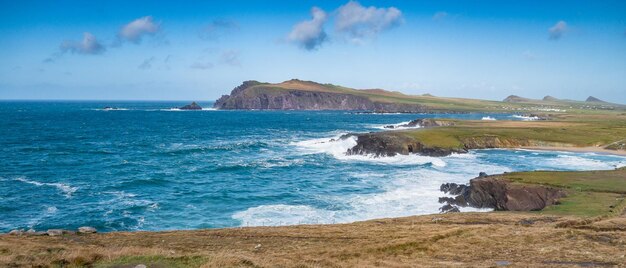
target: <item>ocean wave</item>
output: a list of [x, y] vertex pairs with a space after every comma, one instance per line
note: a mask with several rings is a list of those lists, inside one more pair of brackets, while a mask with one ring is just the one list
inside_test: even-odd
[[[414, 126], [405, 126], [403, 125], [407, 125], [412, 122], [410, 121], [399, 122], [401, 123], [392, 124], [374, 125], [370, 125], [370, 128], [376, 129], [387, 130], [397, 130], [408, 129], [412, 129], [423, 128], [419, 124]], [[393, 126], [393, 128], [386, 128], [386, 126]]]
[[[374, 179], [379, 180], [382, 187], [382, 192], [371, 194], [360, 194], [330, 197], [326, 196], [321, 198], [326, 198], [325, 202], [334, 204], [333, 208], [323, 208], [307, 205], [273, 204], [255, 206], [233, 214], [232, 218], [238, 220], [242, 226], [265, 226], [284, 225], [345, 223], [380, 218], [399, 217], [437, 213], [442, 205], [438, 202], [438, 198], [445, 195], [439, 189], [441, 183], [448, 182], [467, 183], [469, 176], [464, 173], [456, 174], [433, 170], [410, 170], [396, 174], [391, 179], [383, 174], [372, 174], [373, 178], [369, 176], [358, 176], [365, 179]], [[462, 211], [491, 211], [491, 209], [461, 208]], [[339, 206], [343, 209], [333, 209]]]
[[514, 118], [521, 119], [523, 121], [532, 121], [539, 120], [541, 119], [537, 116], [532, 116], [516, 115], [515, 115], [510, 116]]
[[344, 133], [331, 138], [323, 138], [307, 140], [291, 143], [306, 153], [313, 153], [311, 154], [321, 153], [330, 155], [339, 160], [346, 161], [350, 161], [367, 162], [377, 164], [402, 165], [418, 165], [431, 164], [436, 167], [445, 167], [446, 165], [445, 161], [441, 158], [435, 157], [423, 156], [416, 154], [391, 156], [387, 157], [380, 157], [372, 155], [347, 155], [346, 152], [357, 144], [357, 139], [355, 136], [341, 137], [346, 134]]
[[54, 187], [64, 193], [67, 198], [71, 197], [73, 193], [77, 191], [78, 187], [73, 187], [67, 184], [59, 183], [46, 183], [25, 179], [27, 178], [21, 177], [19, 177], [14, 180], [16, 180], [25, 183], [34, 185], [39, 187], [40, 186], [45, 186]]
[[215, 144], [205, 145], [197, 144], [193, 144], [173, 143], [168, 145], [170, 146], [160, 145], [158, 146], [163, 153], [173, 154], [184, 153], [188, 153], [208, 151], [231, 151], [245, 149], [264, 148], [268, 146], [268, 144], [264, 142], [254, 141], [248, 142], [243, 142], [229, 143]]
[[267, 159], [248, 162], [240, 161], [233, 163], [229, 163], [219, 164], [215, 167], [214, 171], [232, 171], [248, 169], [266, 169], [287, 167], [300, 166], [304, 165], [306, 162], [302, 159], [290, 159], [277, 158], [273, 159]]
[[481, 120], [490, 121], [495, 121], [498, 119], [488, 116], [484, 116], [486, 117], [482, 117]]
[[579, 170], [605, 170], [617, 168], [621, 167], [626, 166], [626, 157], [621, 160], [603, 160], [595, 159], [569, 154], [560, 154], [554, 158], [543, 160], [548, 165], [554, 169]]

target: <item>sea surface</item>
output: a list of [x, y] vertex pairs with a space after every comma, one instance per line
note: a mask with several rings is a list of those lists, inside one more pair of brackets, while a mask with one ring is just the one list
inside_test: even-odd
[[[527, 120], [513, 114], [379, 114], [336, 111], [218, 111], [210, 109], [199, 111], [182, 111], [169, 108], [182, 106], [188, 102], [136, 102], [0, 101], [0, 233], [17, 228], [33, 228], [38, 230], [92, 226], [102, 231], [190, 229], [247, 226], [350, 222], [368, 219], [438, 213], [438, 197], [445, 195], [437, 190], [443, 182], [466, 183], [480, 172], [494, 173], [529, 170], [575, 170], [608, 169], [626, 165], [626, 158], [599, 154], [512, 150], [477, 150], [470, 153], [444, 157], [404, 156], [375, 158], [367, 156], [347, 156], [343, 153], [356, 143], [352, 139], [332, 141], [344, 133], [381, 131], [382, 126], [428, 117], [486, 120]], [[105, 106], [118, 107], [118, 110], [103, 110]], [[206, 102], [199, 104], [211, 108], [212, 103]]]

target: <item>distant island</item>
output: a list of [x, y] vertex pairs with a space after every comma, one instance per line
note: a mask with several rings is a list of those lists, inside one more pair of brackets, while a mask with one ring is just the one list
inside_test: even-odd
[[609, 103], [591, 96], [585, 101], [562, 100], [551, 96], [547, 96], [541, 100], [530, 99], [512, 95], [501, 101], [495, 101], [461, 98], [436, 97], [430, 94], [414, 95], [409, 95], [394, 91], [389, 91], [381, 89], [356, 89], [335, 85], [293, 79], [279, 83], [267, 83], [250, 80], [233, 89], [230, 95], [224, 95], [215, 102], [214, 108], [226, 110], [236, 109], [245, 110], [341, 110], [366, 111], [388, 113], [442, 113], [533, 111], [559, 111], [567, 109], [596, 110], [602, 110], [625, 109], [625, 105]]

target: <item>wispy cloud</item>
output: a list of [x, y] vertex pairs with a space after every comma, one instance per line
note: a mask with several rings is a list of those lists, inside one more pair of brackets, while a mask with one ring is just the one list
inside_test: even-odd
[[394, 7], [384, 8], [380, 8], [372, 6], [368, 7], [364, 7], [358, 1], [349, 1], [348, 3], [338, 8], [336, 12], [335, 24], [335, 28], [337, 32], [345, 34], [353, 41], [360, 43], [363, 39], [376, 37], [381, 32], [394, 27], [402, 23], [403, 19], [402, 12], [398, 9]]
[[314, 50], [320, 47], [327, 39], [327, 35], [323, 27], [327, 19], [327, 14], [321, 9], [316, 7], [312, 7], [311, 12], [312, 20], [303, 21], [295, 25], [292, 30], [288, 35], [287, 39], [292, 42], [307, 50]]
[[438, 11], [440, 12], [436, 12], [433, 16], [432, 19], [437, 21], [445, 19], [449, 14], [447, 12], [443, 11]]
[[94, 35], [86, 31], [83, 35], [83, 39], [79, 41], [71, 40], [66, 40], [62, 42], [59, 46], [59, 50], [51, 55], [51, 56], [43, 60], [43, 63], [53, 63], [66, 53], [78, 54], [89, 55], [95, 55], [104, 53], [106, 51], [106, 47], [101, 43], [98, 40]]
[[153, 56], [149, 58], [144, 60], [138, 67], [138, 69], [143, 70], [147, 70], [152, 68], [154, 61], [155, 63], [156, 58]]
[[566, 22], [561, 20], [562, 21], [558, 21], [555, 25], [548, 29], [549, 35], [549, 39], [552, 40], [559, 40], [565, 33], [568, 29], [568, 26]]
[[146, 16], [132, 21], [122, 27], [118, 34], [118, 38], [122, 41], [126, 41], [138, 44], [142, 41], [143, 37], [147, 35], [153, 35], [160, 31], [161, 28], [159, 23], [155, 23], [152, 16]]
[[190, 68], [195, 69], [203, 70], [210, 69], [214, 67], [214, 64], [210, 62], [203, 62], [197, 61], [190, 65]]
[[536, 59], [537, 57], [536, 55], [529, 50], [527, 50], [523, 52], [522, 55], [526, 60], [532, 61]]
[[225, 19], [217, 19], [214, 20], [206, 26], [201, 29], [199, 34], [200, 38], [207, 40], [217, 40], [223, 36], [233, 31], [239, 30], [239, 24], [233, 20]]
[[60, 46], [60, 51], [63, 53], [69, 52], [73, 53], [94, 55], [103, 53], [106, 49], [97, 39], [94, 35], [88, 32], [84, 32], [82, 41], [65, 40]]
[[233, 50], [228, 50], [223, 52], [222, 52], [219, 58], [219, 63], [220, 63], [232, 66], [241, 66], [240, 58], [240, 54], [239, 51]]

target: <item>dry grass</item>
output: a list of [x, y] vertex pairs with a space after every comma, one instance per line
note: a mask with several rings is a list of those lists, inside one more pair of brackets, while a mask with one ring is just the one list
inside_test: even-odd
[[0, 266], [50, 266], [62, 264], [66, 266], [129, 267], [142, 263], [155, 267], [368, 267], [375, 266], [398, 267], [433, 266], [468, 266], [487, 267], [505, 263], [515, 266], [555, 266], [562, 264], [626, 265], [626, 235], [623, 218], [612, 218], [591, 222], [587, 227], [557, 228], [557, 224], [573, 220], [566, 217], [545, 216], [528, 213], [464, 213], [375, 220], [350, 224], [241, 228], [209, 230], [162, 232], [126, 232], [56, 237], [32, 237], [0, 236]]

